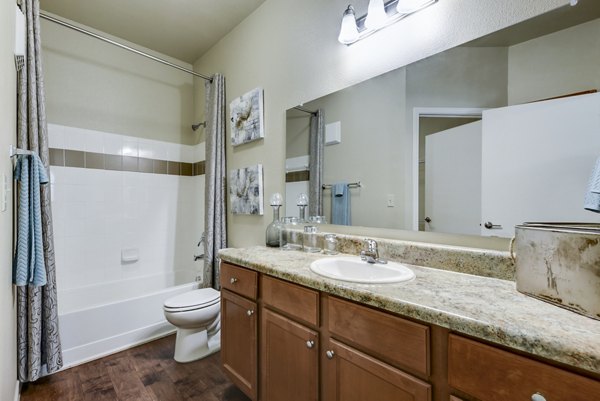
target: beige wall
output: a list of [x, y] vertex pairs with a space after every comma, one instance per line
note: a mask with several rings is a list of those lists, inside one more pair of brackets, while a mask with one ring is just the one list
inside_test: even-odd
[[586, 90], [593, 89], [600, 89], [600, 18], [592, 21], [539, 38], [513, 46], [509, 48], [509, 104], [517, 104]]
[[[264, 165], [265, 199], [275, 192], [284, 192], [284, 177], [286, 109], [411, 63], [478, 37], [568, 3], [568, 0], [541, 0], [533, 2], [524, 2], [520, 0], [476, 0], [442, 1], [360, 42], [348, 47], [338, 44], [337, 38], [341, 16], [348, 2], [344, 0], [321, 1], [315, 0], [304, 1], [301, 6], [290, 0], [268, 0], [193, 65], [195, 69], [204, 73], [222, 72], [227, 80], [227, 100], [231, 99], [257, 86], [262, 86], [265, 91], [265, 139], [233, 149], [227, 139], [227, 169], [233, 169], [260, 163]], [[264, 230], [272, 218], [268, 214], [263, 217], [249, 216], [234, 216], [230, 214], [228, 218], [229, 246], [242, 246], [264, 243]], [[198, 101], [204, 97], [203, 85], [199, 80], [195, 92]], [[367, 1], [356, 4], [358, 15], [365, 13]], [[410, 149], [402, 149], [409, 154], [404, 160], [411, 160]]]
[[[190, 74], [172, 68], [48, 21], [42, 19], [42, 39], [44, 63], [48, 122], [70, 126], [177, 143], [194, 144], [198, 142], [200, 132], [194, 133], [191, 128], [193, 122], [193, 80]], [[188, 68], [189, 64], [146, 50], [152, 54]], [[124, 44], [130, 44], [124, 40], [99, 32]], [[144, 49], [134, 44], [135, 48]], [[95, 32], [92, 28], [84, 27]]]
[[[12, 255], [13, 235], [12, 212], [12, 193], [9, 192], [7, 210], [0, 213], [0, 268], [0, 315], [2, 319], [0, 326], [0, 400], [10, 401], [14, 398], [16, 380], [16, 327], [14, 297], [14, 290], [12, 284]], [[16, 76], [14, 60], [14, 33], [15, 15], [14, 2], [3, 0], [0, 4], [0, 177], [4, 174], [8, 178], [9, 189], [12, 182], [12, 165], [8, 155], [8, 146], [16, 142]]]

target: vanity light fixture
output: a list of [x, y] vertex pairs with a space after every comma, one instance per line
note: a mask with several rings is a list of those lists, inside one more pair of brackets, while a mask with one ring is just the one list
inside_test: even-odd
[[379, 30], [392, 24], [424, 8], [437, 2], [439, 0], [392, 0], [385, 2], [382, 0], [370, 0], [367, 14], [356, 19], [354, 8], [350, 4], [344, 12], [338, 41], [343, 44], [349, 45], [367, 37]]
[[370, 0], [369, 2], [367, 14], [364, 24], [367, 29], [380, 29], [386, 24], [387, 20], [387, 14], [385, 9], [384, 0]]

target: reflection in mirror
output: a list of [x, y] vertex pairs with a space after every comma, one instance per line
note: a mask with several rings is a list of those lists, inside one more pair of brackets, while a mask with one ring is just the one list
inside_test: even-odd
[[358, 226], [506, 237], [514, 236], [514, 226], [525, 221], [600, 221], [597, 214], [582, 209], [588, 179], [600, 150], [599, 94], [595, 93], [600, 84], [600, 2], [588, 0], [562, 8], [304, 104], [287, 112], [286, 175], [286, 215], [293, 215], [297, 208], [292, 204], [300, 192], [308, 193], [308, 137], [310, 114], [304, 111], [322, 110], [325, 118], [322, 209], [329, 222], [337, 210], [331, 210], [338, 194], [335, 184], [362, 183], [347, 189], [351, 224]]

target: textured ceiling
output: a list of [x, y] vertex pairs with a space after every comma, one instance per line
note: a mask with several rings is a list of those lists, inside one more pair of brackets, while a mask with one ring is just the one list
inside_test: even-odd
[[86, 0], [40, 0], [41, 8], [46, 11], [115, 36], [186, 62], [193, 63], [244, 19], [262, 4], [265, 0]]

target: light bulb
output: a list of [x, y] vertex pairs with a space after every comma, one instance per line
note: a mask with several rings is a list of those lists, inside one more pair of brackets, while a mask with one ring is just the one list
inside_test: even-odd
[[365, 27], [369, 29], [376, 29], [380, 28], [384, 26], [387, 20], [387, 15], [385, 9], [383, 0], [370, 0], [369, 2], [367, 16], [365, 22]]
[[419, 10], [432, 2], [432, 0], [398, 0], [396, 9], [399, 14], [409, 14]]
[[341, 26], [340, 33], [338, 37], [338, 41], [343, 44], [350, 44], [358, 40], [359, 35], [357, 26], [356, 21], [354, 9], [350, 4], [345, 11], [343, 15]]

